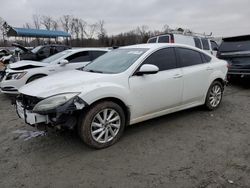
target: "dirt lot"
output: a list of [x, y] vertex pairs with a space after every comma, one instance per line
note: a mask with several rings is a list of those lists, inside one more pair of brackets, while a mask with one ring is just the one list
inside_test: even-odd
[[238, 84], [227, 87], [221, 107], [213, 112], [208, 112], [199, 107], [169, 115], [132, 126], [127, 128], [120, 142], [109, 148], [102, 150], [92, 150], [82, 144], [73, 132], [51, 133], [46, 136], [37, 137], [26, 141], [13, 131], [18, 130], [35, 130], [22, 122], [17, 116], [7, 96], [0, 94], [0, 187], [97, 187], [183, 187], [187, 188], [192, 187], [250, 187], [250, 86]]

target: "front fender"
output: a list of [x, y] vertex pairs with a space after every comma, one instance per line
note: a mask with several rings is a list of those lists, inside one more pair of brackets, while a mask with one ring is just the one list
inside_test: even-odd
[[100, 83], [98, 84], [87, 86], [85, 92], [80, 94], [79, 97], [83, 100], [88, 104], [90, 105], [97, 101], [102, 99], [105, 98], [116, 98], [122, 101], [126, 104], [129, 104], [129, 99], [126, 97], [129, 96], [128, 90], [124, 87], [120, 85], [112, 83], [113, 84], [107, 83]]

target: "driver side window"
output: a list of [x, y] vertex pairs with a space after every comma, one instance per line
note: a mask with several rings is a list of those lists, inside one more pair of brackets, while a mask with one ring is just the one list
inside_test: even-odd
[[87, 51], [83, 51], [85, 52], [79, 52], [72, 55], [66, 58], [69, 62], [70, 63], [85, 62], [91, 61], [90, 60], [89, 52]]
[[159, 71], [162, 71], [177, 68], [176, 58], [174, 48], [164, 48], [166, 49], [161, 49], [157, 51], [152, 54], [144, 61], [142, 65], [145, 64], [149, 64], [156, 65], [159, 69]]

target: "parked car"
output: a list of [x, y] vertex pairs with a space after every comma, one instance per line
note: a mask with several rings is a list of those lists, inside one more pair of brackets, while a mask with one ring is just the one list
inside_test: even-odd
[[208, 38], [204, 37], [188, 35], [180, 34], [176, 34], [170, 33], [168, 34], [164, 34], [152, 37], [148, 39], [147, 43], [177, 43], [184, 44], [196, 47], [205, 51], [212, 54], [212, 55], [216, 56], [216, 54], [218, 50], [218, 46], [216, 42]]
[[229, 66], [228, 75], [229, 79], [233, 77], [243, 77], [250, 76], [250, 35], [246, 35], [244, 36], [240, 36], [224, 38], [219, 48], [219, 51], [217, 55], [218, 58], [225, 60], [228, 62], [228, 68]]
[[74, 49], [66, 50], [62, 52], [58, 53], [43, 60], [41, 62], [25, 60], [10, 64], [6, 70], [4, 75], [2, 75], [2, 80], [0, 83], [0, 89], [2, 93], [13, 94], [18, 94], [18, 89], [22, 86], [28, 83], [45, 76], [50, 75], [54, 73], [63, 71], [68, 70], [80, 68], [84, 66], [91, 61], [102, 55], [108, 51], [107, 49], [95, 48], [80, 48], [78, 49]]
[[129, 46], [117, 49], [105, 54], [86, 66], [83, 70], [74, 70], [56, 74], [40, 79], [25, 86], [20, 89], [20, 94], [16, 101], [17, 114], [27, 123], [31, 125], [44, 124], [56, 127], [60, 126], [72, 128], [77, 127], [80, 136], [87, 145], [96, 148], [104, 148], [116, 143], [123, 133], [125, 125], [133, 124], [170, 113], [200, 105], [204, 105], [210, 110], [217, 109], [221, 102], [225, 78], [227, 71], [227, 63], [196, 48], [178, 44], [143, 44], [139, 45]]
[[0, 58], [3, 58], [1, 57], [6, 56], [10, 54], [9, 50], [5, 49], [0, 49]]
[[21, 49], [22, 50], [20, 54], [19, 55], [20, 60], [29, 60], [40, 61], [59, 52], [69, 49], [71, 48], [69, 46], [53, 44], [45, 45], [38, 46], [32, 49], [23, 46], [15, 43], [11, 45]]

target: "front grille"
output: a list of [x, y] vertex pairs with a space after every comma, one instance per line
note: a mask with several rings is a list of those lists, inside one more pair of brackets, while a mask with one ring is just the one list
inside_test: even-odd
[[43, 99], [31, 96], [20, 94], [19, 96], [18, 94], [17, 100], [23, 105], [25, 109], [29, 110], [33, 110], [34, 106]]

